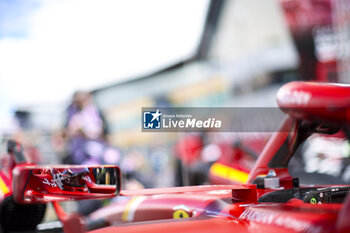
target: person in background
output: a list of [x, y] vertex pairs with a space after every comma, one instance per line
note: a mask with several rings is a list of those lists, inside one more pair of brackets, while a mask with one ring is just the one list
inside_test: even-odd
[[[67, 156], [64, 158], [63, 163], [70, 164], [86, 164], [84, 165], [94, 164], [117, 163], [117, 161], [104, 161], [104, 156], [111, 153], [105, 153], [110, 150], [106, 141], [107, 129], [107, 125], [102, 113], [97, 107], [93, 100], [91, 93], [82, 91], [74, 93], [72, 102], [68, 107], [66, 111], [66, 118], [64, 124], [64, 134], [66, 141]], [[83, 215], [87, 215], [99, 208], [102, 207], [102, 202], [98, 200], [86, 200], [78, 202], [77, 212]], [[113, 160], [117, 159], [119, 155], [114, 149], [115, 156], [113, 156]]]
[[66, 119], [64, 125], [65, 129], [64, 134], [67, 140], [67, 144], [68, 156], [64, 159], [64, 163], [77, 164], [101, 163], [103, 151], [106, 146], [106, 136], [108, 132], [106, 122], [102, 113], [97, 107], [92, 98], [91, 93], [82, 91], [77, 91], [73, 96], [72, 102], [66, 110]]

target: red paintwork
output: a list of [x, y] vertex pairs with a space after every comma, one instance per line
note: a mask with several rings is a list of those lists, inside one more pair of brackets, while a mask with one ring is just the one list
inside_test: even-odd
[[229, 190], [233, 188], [234, 187], [240, 187], [244, 188], [248, 185], [235, 185], [237, 186], [229, 185], [204, 185], [202, 186], [187, 186], [181, 187], [161, 188], [146, 189], [140, 190], [125, 190], [121, 191], [121, 196], [125, 196], [146, 195], [167, 194], [185, 193], [196, 192], [207, 192], [219, 190], [229, 189]]
[[339, 231], [344, 232], [350, 232], [350, 223], [349, 219], [350, 213], [350, 196], [348, 195], [343, 205], [343, 207], [340, 211], [336, 227], [339, 229], [342, 229]]
[[271, 233], [276, 232], [336, 232], [335, 226], [337, 219], [337, 213], [340, 209], [340, 205], [331, 205], [324, 208], [321, 208], [307, 204], [307, 206], [291, 204], [265, 204], [263, 205], [254, 205], [241, 207], [244, 211], [239, 217], [231, 216], [232, 217], [218, 215], [217, 217], [208, 219], [186, 220], [160, 221], [153, 224], [141, 224], [143, 223], [116, 227], [110, 227], [91, 232], [97, 233], [119, 232], [190, 232], [267, 232]]
[[[61, 173], [68, 169], [74, 169], [86, 168], [86, 166], [45, 166], [23, 165], [17, 165], [13, 171], [13, 180], [14, 190], [13, 194], [14, 200], [20, 203], [44, 203], [52, 201], [64, 201], [82, 199], [110, 198], [114, 197], [116, 193], [119, 193], [119, 187], [115, 185], [104, 185], [103, 188], [96, 185], [94, 175], [92, 169], [102, 167], [100, 166], [89, 166], [88, 168], [90, 172], [86, 177], [91, 178], [86, 181], [86, 187], [67, 187], [66, 185], [63, 191], [54, 181], [50, 171], [53, 169]], [[119, 173], [119, 167], [107, 165], [107, 167], [116, 169]], [[119, 180], [117, 184], [121, 184]], [[120, 175], [117, 176], [120, 180]]]
[[[350, 105], [350, 86], [342, 84], [316, 83], [314, 82], [290, 82], [282, 87], [277, 94], [277, 103], [282, 110], [294, 118], [312, 121], [324, 121], [328, 123], [348, 122], [350, 119], [349, 111]], [[267, 174], [269, 169], [268, 164], [276, 152], [288, 137], [292, 126], [293, 120], [290, 118], [285, 121], [280, 131], [274, 135], [265, 147], [250, 174], [249, 182], [256, 178], [257, 175]], [[276, 172], [280, 173], [280, 176], [288, 177], [289, 175], [286, 169], [277, 169]], [[217, 184], [220, 182], [227, 183], [227, 180], [218, 178], [211, 175], [211, 179]], [[244, 171], [245, 170], [236, 165], [227, 163], [226, 161], [218, 161], [223, 164], [227, 164], [231, 167]]]
[[249, 172], [252, 167], [248, 167], [247, 165], [242, 162], [245, 161], [249, 161], [250, 158], [254, 164], [254, 159], [250, 157], [245, 152], [239, 148], [234, 147], [228, 144], [222, 144], [220, 145], [219, 145], [222, 152], [221, 156], [217, 162], [221, 163], [228, 166], [238, 169], [245, 172]]
[[[135, 200], [131, 199], [124, 200], [115, 203], [94, 213], [89, 217], [92, 219], [102, 218], [106, 220], [111, 224], [117, 222], [131, 222], [146, 221], [164, 219], [171, 219], [175, 210], [180, 206], [191, 216], [199, 216], [203, 210], [215, 212], [228, 204], [219, 201], [226, 199], [230, 200], [233, 196], [235, 200], [254, 202], [256, 202], [256, 190], [255, 185], [212, 185], [208, 186], [201, 186], [185, 187], [142, 190], [133, 192], [132, 196], [149, 195], [142, 198], [129, 218], [123, 220], [123, 216], [128, 209], [132, 209], [134, 207], [127, 207]], [[129, 192], [125, 191], [121, 193], [122, 196]]]
[[[349, 232], [350, 226], [346, 221], [350, 212], [349, 196], [344, 204], [328, 204], [314, 205], [306, 203], [298, 199], [291, 199], [286, 203], [258, 203], [258, 197], [279, 190], [293, 189], [293, 182], [286, 167], [274, 168], [280, 183], [280, 187], [276, 189], [257, 189], [255, 185], [242, 185], [204, 186], [150, 189], [135, 191], [121, 191], [121, 198], [128, 198], [131, 194], [135, 198], [118, 202], [91, 215], [90, 219], [102, 219], [113, 226], [99, 229], [91, 232], [100, 233], [119, 232], [168, 232], [254, 232], [266, 232], [270, 233], [285, 232]], [[285, 142], [290, 150], [298, 138], [299, 120], [294, 118], [311, 120], [311, 113], [315, 115], [315, 119], [326, 123], [334, 118], [327, 108], [328, 104], [340, 107], [348, 107], [347, 102], [342, 99], [350, 96], [349, 86], [337, 86], [329, 84], [299, 83], [291, 83], [283, 87], [278, 98], [279, 104], [289, 115], [281, 126], [281, 130], [272, 136], [263, 151], [250, 174], [248, 183], [250, 183], [260, 175], [265, 174], [271, 169], [270, 162]], [[55, 201], [54, 206], [59, 217], [63, 223], [65, 232], [83, 232], [84, 223], [79, 215], [67, 215]], [[301, 107], [295, 99], [295, 95], [284, 94], [288, 92], [301, 90], [311, 93], [310, 100], [305, 103], [307, 107], [317, 107], [324, 110], [314, 111], [304, 111], [300, 116], [295, 107]], [[19, 178], [26, 178], [27, 170], [25, 165], [18, 165], [14, 171], [14, 187], [18, 193], [25, 185]], [[37, 201], [38, 194], [34, 194], [35, 188], [43, 189], [42, 184], [38, 183], [38, 177], [29, 181], [32, 194], [28, 193], [28, 197], [32, 196], [32, 201]], [[75, 190], [74, 194], [68, 193], [70, 198], [83, 198], [83, 194]], [[287, 158], [289, 154], [281, 154], [281, 159]], [[189, 217], [185, 219], [170, 219], [176, 217]], [[129, 221], [133, 223], [120, 224], [122, 221]], [[180, 211], [182, 214], [176, 215], [176, 211]], [[329, 93], [329, 100], [324, 96]], [[337, 99], [337, 92], [342, 98]]]
[[[280, 0], [286, 22], [294, 40], [300, 61], [300, 71], [302, 80], [313, 80], [323, 82], [338, 82], [337, 71], [337, 62], [338, 58], [332, 53], [336, 53], [335, 49], [337, 43], [336, 39], [333, 41], [326, 41], [327, 45], [331, 47], [334, 46], [333, 50], [329, 51], [320, 49], [317, 37], [317, 31], [327, 28], [336, 28], [340, 17], [334, 17], [337, 13], [337, 1], [329, 0]], [[327, 59], [320, 59], [317, 49], [324, 56], [326, 55]], [[329, 31], [328, 36], [332, 37]]]
[[332, 9], [331, 0], [280, 0], [281, 4], [283, 8], [285, 17], [290, 28], [293, 33], [302, 33], [309, 30], [315, 26], [331, 24], [332, 22]]
[[203, 147], [203, 143], [201, 138], [200, 135], [196, 134], [188, 134], [181, 138], [175, 147], [175, 155], [187, 166], [189, 166], [199, 160], [200, 156], [200, 152], [202, 151]]
[[[248, 183], [251, 183], [258, 175], [267, 174], [270, 168], [269, 168], [268, 164], [277, 151], [282, 145], [289, 135], [289, 131], [292, 127], [293, 122], [291, 118], [289, 117], [288, 116], [282, 125], [280, 131], [273, 134], [255, 164], [252, 170], [249, 175]], [[281, 169], [275, 169], [275, 170], [279, 177], [290, 177], [289, 173], [288, 173], [287, 169], [283, 168]]]
[[[195, 195], [184, 193], [150, 196], [146, 196], [135, 211], [135, 218], [131, 221], [138, 222], [131, 225], [122, 225], [98, 230], [92, 232], [161, 232], [165, 231], [170, 232], [211, 232], [216, 231], [227, 232], [344, 232], [350, 228], [340, 226], [338, 216], [340, 210], [346, 208], [339, 204], [317, 205], [307, 204], [298, 199], [285, 204], [256, 204], [256, 199], [249, 198], [241, 193], [240, 197], [246, 197], [238, 203], [228, 203], [218, 212], [209, 215], [206, 208], [220, 199], [229, 197], [228, 191], [222, 196], [217, 196], [213, 199], [203, 191]], [[326, 122], [333, 119], [326, 107], [330, 104], [339, 107], [348, 107], [347, 102], [342, 98], [350, 98], [350, 86], [340, 86], [331, 84], [299, 83], [291, 83], [284, 86], [279, 92], [278, 103], [289, 115], [281, 126], [280, 132], [275, 133], [270, 139], [258, 159], [250, 174], [248, 183], [252, 182], [259, 175], [267, 174], [270, 169], [269, 163], [278, 150], [286, 140], [292, 143], [296, 138], [295, 117], [300, 113], [296, 111], [301, 105], [296, 101], [295, 96], [284, 93], [291, 91], [309, 91], [311, 96], [305, 107], [316, 107], [320, 110], [311, 113], [316, 114], [315, 118]], [[191, 215], [198, 220], [167, 220], [144, 223], [138, 221], [148, 221], [156, 219], [171, 219], [171, 212], [178, 203], [183, 203], [194, 212], [205, 209], [198, 215]], [[92, 216], [96, 218], [103, 216], [113, 223], [120, 222], [122, 211], [124, 211], [128, 201], [121, 203], [117, 203], [105, 209], [101, 209]], [[289, 174], [287, 168], [274, 168], [280, 180], [280, 186], [286, 189], [292, 188], [292, 178]], [[255, 194], [257, 198], [275, 190], [267, 189], [258, 189]], [[308, 114], [299, 118], [311, 120]], [[205, 216], [216, 217], [207, 219], [201, 219]], [[237, 186], [233, 186], [233, 193]], [[325, 97], [330, 93], [329, 99]], [[340, 98], [336, 97], [338, 92]]]
[[316, 71], [315, 76], [316, 74], [317, 80], [315, 81], [324, 82], [336, 82], [338, 79], [338, 74], [337, 76], [338, 70], [338, 68], [336, 60], [332, 60], [330, 61], [324, 62], [320, 62], [316, 63]]
[[348, 110], [350, 106], [350, 86], [341, 84], [314, 83], [310, 82], [292, 82], [283, 86], [277, 93], [277, 103], [282, 110], [288, 114], [298, 119], [303, 119], [315, 121], [316, 120], [320, 120], [328, 122], [345, 122], [349, 121]]
[[[215, 162], [232, 168], [233, 168], [246, 173], [249, 173], [252, 169], [256, 160], [256, 158], [250, 155], [239, 146], [231, 145], [227, 143], [220, 143], [218, 145], [221, 151], [221, 157]], [[253, 154], [259, 155], [263, 149], [271, 134], [263, 134], [259, 133], [255, 134], [252, 133], [250, 137], [247, 136], [239, 138], [238, 139], [241, 145], [249, 149]], [[211, 184], [240, 184], [243, 183], [226, 177], [220, 177], [210, 171], [208, 177]]]

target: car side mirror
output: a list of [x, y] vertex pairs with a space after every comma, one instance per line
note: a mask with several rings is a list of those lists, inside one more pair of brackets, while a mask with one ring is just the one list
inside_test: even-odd
[[118, 166], [107, 165], [107, 166], [50, 166], [19, 165], [13, 169], [13, 197], [16, 202], [26, 204], [43, 203], [55, 201], [81, 200], [85, 199], [110, 198], [119, 195], [121, 187], [121, 180], [120, 170]]

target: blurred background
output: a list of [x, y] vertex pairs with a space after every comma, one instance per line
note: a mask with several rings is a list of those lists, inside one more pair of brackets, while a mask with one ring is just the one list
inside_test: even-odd
[[[141, 107], [276, 107], [275, 95], [280, 86], [289, 81], [306, 80], [350, 83], [350, 0], [176, 0], [120, 1], [104, 0], [0, 0], [0, 133], [3, 138], [14, 138], [24, 144], [28, 160], [46, 164], [69, 163], [107, 163], [118, 164], [129, 181], [127, 188], [154, 187], [210, 183], [241, 183], [246, 181], [248, 173], [270, 135], [269, 133], [149, 133], [141, 132]], [[326, 183], [350, 182], [350, 170], [348, 170], [349, 142], [340, 134], [330, 138], [317, 135], [306, 142], [291, 165], [304, 183], [317, 183], [320, 178], [304, 179], [305, 174], [325, 174], [330, 180], [322, 180]]]

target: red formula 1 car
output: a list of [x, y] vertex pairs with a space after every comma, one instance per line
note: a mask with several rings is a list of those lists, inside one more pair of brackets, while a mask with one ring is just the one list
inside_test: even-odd
[[[117, 166], [73, 167], [39, 167], [19, 162], [12, 170], [12, 185], [2, 201], [0, 216], [3, 232], [36, 230], [32, 227], [41, 220], [45, 203], [52, 202], [65, 232], [82, 232], [91, 230], [96, 233], [123, 232], [203, 232], [318, 232], [350, 232], [350, 207], [349, 186], [300, 186], [297, 177], [291, 177], [288, 171], [288, 163], [299, 146], [313, 133], [333, 134], [343, 128], [348, 133], [349, 121], [348, 109], [350, 105], [350, 86], [322, 83], [292, 82], [281, 88], [277, 95], [277, 101], [281, 109], [288, 115], [281, 127], [270, 139], [249, 175], [247, 185], [217, 185], [151, 189], [135, 191], [120, 190], [120, 172]], [[57, 201], [110, 197], [119, 196], [118, 199], [124, 199], [99, 210], [86, 218], [73, 214], [66, 214]], [[43, 227], [38, 231], [46, 231]]]

